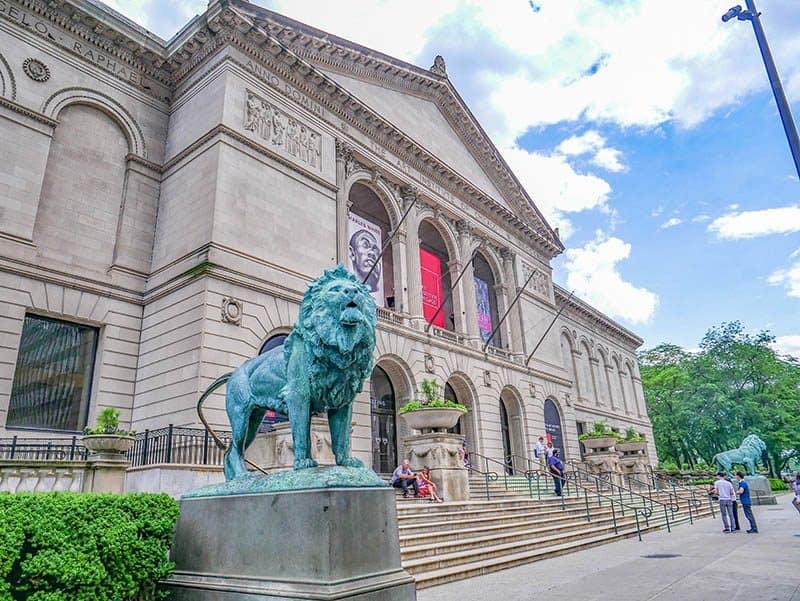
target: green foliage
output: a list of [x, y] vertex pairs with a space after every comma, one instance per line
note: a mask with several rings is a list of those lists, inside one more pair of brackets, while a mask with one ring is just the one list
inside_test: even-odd
[[711, 485], [714, 481], [714, 479], [713, 479], [707, 478], [709, 479], [696, 479], [692, 481], [693, 486], [694, 485]]
[[778, 478], [769, 478], [769, 480], [771, 491], [776, 492], [786, 491], [789, 490], [789, 486], [782, 480]]
[[417, 401], [411, 401], [400, 407], [399, 412], [401, 414], [420, 409], [429, 408], [449, 408], [458, 409], [466, 413], [468, 409], [465, 405], [447, 400], [442, 400], [440, 399], [424, 403]]
[[659, 456], [662, 460], [696, 469], [701, 462], [710, 466], [715, 453], [739, 447], [745, 434], [754, 433], [766, 442], [768, 449], [763, 458], [768, 463], [770, 474], [777, 474], [800, 453], [800, 362], [795, 358], [777, 355], [771, 346], [775, 338], [767, 332], [749, 334], [739, 321], [723, 324], [708, 331], [701, 342], [699, 352], [690, 353], [675, 345], [663, 344], [642, 353], [639, 358], [643, 387]]
[[168, 576], [173, 568], [167, 557], [179, 511], [177, 503], [167, 495], [137, 494], [121, 495], [54, 492], [50, 493], [0, 493], [0, 513], [3, 517], [0, 529], [0, 601], [116, 601], [125, 600], [148, 601], [162, 598], [166, 595], [157, 589], [158, 581]]
[[451, 408], [458, 409], [466, 413], [468, 409], [465, 405], [448, 400], [442, 399], [440, 395], [441, 385], [434, 380], [430, 379], [423, 379], [420, 384], [424, 397], [424, 401], [411, 401], [400, 407], [398, 412], [401, 414], [425, 408]]
[[97, 418], [95, 428], [86, 428], [83, 433], [88, 435], [111, 434], [116, 434], [121, 436], [132, 435], [136, 432], [130, 432], [119, 429], [119, 422], [120, 411], [114, 408], [108, 407], [101, 411]]
[[647, 440], [642, 436], [632, 427], [626, 429], [623, 440], [626, 442], [641, 442]]
[[592, 430], [579, 436], [579, 440], [583, 440], [589, 438], [612, 437], [620, 438], [618, 434], [612, 430], [604, 420], [599, 420], [594, 422]]

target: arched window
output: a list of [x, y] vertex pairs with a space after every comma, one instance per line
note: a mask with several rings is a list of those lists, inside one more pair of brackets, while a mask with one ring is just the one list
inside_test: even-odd
[[449, 266], [450, 259], [445, 242], [436, 228], [427, 221], [423, 221], [419, 227], [421, 280], [422, 285], [423, 307], [424, 318], [428, 321], [433, 320], [433, 325], [450, 331], [455, 331], [455, 318], [451, 287], [451, 278]]
[[391, 231], [391, 225], [388, 213], [380, 199], [372, 189], [362, 183], [354, 183], [350, 190], [349, 197], [351, 204], [349, 217], [348, 242], [349, 267], [361, 280], [369, 275], [365, 283], [370, 289], [378, 307], [395, 308], [394, 275], [393, 254], [390, 249], [385, 252], [379, 265], [375, 263]]
[[497, 283], [493, 272], [488, 262], [481, 253], [477, 253], [473, 262], [478, 328], [479, 334], [483, 342], [489, 341], [493, 347], [503, 348], [500, 330], [495, 333], [491, 341], [488, 340], [499, 321], [499, 313], [496, 289]]
[[373, 470], [379, 473], [390, 473], [395, 469], [397, 462], [396, 410], [396, 402], [395, 389], [389, 376], [385, 370], [379, 366], [374, 366], [370, 382], [371, 400], [372, 444], [372, 464]]
[[285, 341], [289, 334], [276, 334], [267, 339], [263, 344], [259, 351], [259, 355], [278, 347], [283, 345]]
[[[451, 384], [447, 382], [444, 388], [444, 399], [448, 401], [458, 403], [460, 402], [456, 393], [454, 389]], [[462, 430], [461, 417], [458, 422], [454, 427], [447, 430], [449, 433], [456, 434], [463, 434]]]

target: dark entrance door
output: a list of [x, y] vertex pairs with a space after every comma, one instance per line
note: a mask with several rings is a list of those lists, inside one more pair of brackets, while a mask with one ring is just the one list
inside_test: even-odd
[[553, 443], [553, 447], [559, 450], [560, 457], [565, 460], [563, 434], [562, 429], [560, 413], [555, 403], [551, 399], [546, 399], [544, 406], [544, 415], [545, 429], [548, 441]]
[[506, 468], [506, 473], [510, 475], [513, 474], [512, 453], [511, 438], [508, 415], [505, 405], [501, 398], [500, 403], [500, 418], [504, 457], [503, 458]]
[[371, 411], [372, 433], [372, 466], [374, 471], [385, 474], [393, 472], [397, 464], [395, 409], [395, 394], [389, 375], [380, 367], [376, 366], [373, 371], [371, 381]]

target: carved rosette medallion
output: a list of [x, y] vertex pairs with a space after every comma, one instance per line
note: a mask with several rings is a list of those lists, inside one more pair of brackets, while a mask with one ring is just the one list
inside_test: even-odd
[[240, 325], [241, 323], [243, 311], [243, 302], [237, 299], [227, 297], [222, 299], [221, 312], [222, 322], [229, 323], [236, 325]]
[[307, 126], [258, 95], [247, 91], [244, 124], [244, 129], [253, 133], [264, 141], [268, 147], [275, 149], [283, 154], [287, 154], [300, 163], [316, 171], [322, 171], [322, 138], [320, 133]]
[[50, 69], [42, 62], [33, 58], [27, 58], [23, 63], [23, 70], [25, 74], [33, 80], [39, 82], [45, 82], [50, 79]]

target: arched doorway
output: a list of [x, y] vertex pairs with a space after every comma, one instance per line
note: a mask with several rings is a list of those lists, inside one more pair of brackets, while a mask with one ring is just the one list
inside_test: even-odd
[[379, 265], [374, 265], [391, 231], [391, 222], [386, 209], [380, 198], [370, 187], [358, 182], [351, 187], [348, 198], [351, 204], [348, 222], [348, 266], [359, 279], [369, 276], [365, 283], [370, 287], [371, 293], [378, 306], [395, 310], [394, 274], [393, 253], [389, 251], [385, 252]]
[[490, 345], [499, 348], [503, 348], [503, 340], [499, 329], [492, 337], [492, 332], [499, 322], [499, 308], [496, 290], [497, 283], [494, 273], [485, 257], [480, 252], [475, 255], [473, 263], [478, 331], [481, 339], [484, 343], [488, 341]]
[[499, 404], [501, 439], [503, 451], [503, 460], [506, 466], [507, 473], [523, 473], [526, 469], [526, 450], [524, 431], [524, 420], [521, 405], [518, 394], [510, 387], [505, 387], [500, 395]]
[[[449, 381], [445, 384], [444, 391], [444, 399], [452, 402], [464, 404], [459, 399], [457, 394], [455, 390]], [[462, 435], [463, 433], [462, 417], [461, 419], [460, 417], [458, 423], [454, 427], [447, 430], [449, 433]]]
[[[449, 265], [450, 257], [444, 240], [434, 225], [427, 221], [423, 221], [419, 226], [420, 256], [423, 314], [427, 321], [433, 320], [433, 325], [448, 330], [455, 331], [455, 316], [451, 285], [451, 277]], [[443, 304], [442, 309], [438, 307]]]
[[[276, 424], [289, 421], [287, 416], [270, 409], [265, 412], [260, 428], [259, 426], [259, 432], [271, 432]], [[259, 350], [259, 355], [272, 351], [276, 349], [282, 348], [288, 334], [284, 333], [278, 333], [268, 337]]]
[[277, 334], [268, 338], [262, 345], [259, 351], [259, 355], [278, 347], [282, 347], [285, 341], [289, 334]]
[[376, 365], [373, 370], [370, 382], [370, 395], [372, 438], [372, 469], [379, 473], [391, 473], [397, 465], [396, 399], [395, 389], [389, 376], [383, 368]]
[[565, 453], [563, 433], [562, 422], [559, 409], [554, 401], [550, 399], [546, 399], [544, 405], [544, 418], [545, 430], [548, 442], [552, 442], [554, 448], [558, 449], [562, 460], [565, 460]]

